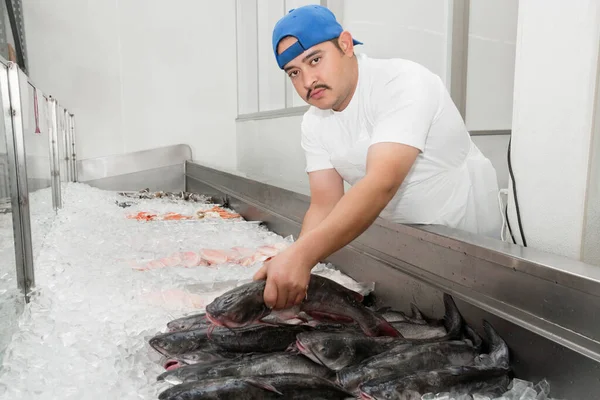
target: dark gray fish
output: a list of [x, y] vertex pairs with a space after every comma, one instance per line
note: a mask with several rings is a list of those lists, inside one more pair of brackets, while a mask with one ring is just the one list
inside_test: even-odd
[[445, 313], [443, 318], [438, 320], [433, 318], [425, 317], [415, 305], [411, 304], [413, 311], [414, 319], [426, 322], [413, 323], [409, 321], [400, 321], [391, 323], [402, 335], [406, 339], [433, 339], [437, 338], [445, 340], [452, 339], [457, 339], [460, 337], [464, 322], [462, 317], [454, 301], [450, 295], [444, 293], [443, 298], [445, 309]]
[[233, 330], [228, 328], [212, 326], [191, 330], [171, 332], [155, 336], [149, 341], [150, 345], [160, 353], [167, 356], [175, 356], [200, 350], [211, 353], [216, 352], [254, 352], [259, 353], [283, 351], [296, 341], [296, 334], [316, 329], [307, 325], [282, 325], [276, 326], [260, 324]]
[[333, 371], [337, 371], [347, 366], [358, 362], [373, 355], [383, 352], [395, 343], [398, 339], [390, 337], [369, 337], [360, 332], [307, 332], [296, 335], [296, 347], [298, 351], [315, 362], [324, 365]]
[[469, 341], [477, 350], [479, 352], [481, 351], [483, 343], [481, 336], [467, 324], [465, 322], [462, 335], [462, 340], [467, 341]]
[[366, 382], [360, 386], [360, 398], [367, 400], [420, 400], [423, 394], [430, 393], [450, 392], [456, 395], [477, 393], [494, 397], [506, 391], [510, 381], [507, 369], [492, 367], [470, 366], [455, 366], [442, 369], [418, 372], [412, 375], [400, 377], [394, 374], [384, 375]]
[[[307, 332], [297, 335], [296, 346], [300, 352], [314, 361], [326, 366], [334, 371], [353, 365], [369, 357], [374, 356], [394, 346], [401, 344], [415, 344], [440, 342], [460, 338], [463, 320], [451, 296], [444, 294], [445, 314], [443, 321], [445, 325], [442, 329], [447, 333], [442, 336], [436, 335], [425, 339], [413, 338], [369, 337], [360, 332], [350, 333]], [[432, 328], [428, 325], [420, 325], [412, 324], [423, 331], [433, 331], [437, 328]]]
[[490, 350], [489, 354], [482, 355], [475, 357], [473, 364], [465, 366], [453, 366], [425, 371], [420, 371], [407, 376], [393, 371], [389, 371], [359, 385], [360, 395], [364, 399], [409, 400], [420, 399], [423, 394], [428, 393], [450, 392], [456, 394], [477, 393], [498, 395], [506, 391], [509, 380], [508, 375], [510, 371], [509, 360], [509, 349], [504, 341], [488, 322], [484, 320], [483, 325], [485, 333], [489, 340]]
[[211, 322], [206, 318], [206, 313], [200, 313], [184, 317], [178, 318], [167, 323], [167, 326], [171, 333], [172, 332], [181, 331], [195, 329], [204, 328], [210, 326]]
[[[149, 340], [149, 344], [159, 353], [166, 356], [173, 356], [191, 352], [202, 349], [207, 350], [215, 348], [209, 342], [208, 338], [210, 327], [191, 330], [171, 332], [160, 334], [155, 336]], [[224, 329], [225, 328], [216, 328], [213, 330]]]
[[192, 352], [175, 355], [161, 362], [166, 370], [170, 370], [188, 365], [214, 365], [221, 362], [229, 361], [235, 359], [240, 359], [254, 354], [256, 353], [233, 353], [215, 349], [211, 350], [197, 350]]
[[213, 366], [209, 365], [192, 365], [186, 366], [161, 374], [157, 379], [177, 384], [182, 383], [206, 379], [224, 377], [245, 377], [270, 374], [291, 373], [304, 374], [321, 377], [328, 379], [333, 377], [330, 371], [325, 367], [315, 363], [305, 357], [289, 353], [284, 352], [282, 353], [262, 354], [249, 357], [239, 360], [233, 360], [229, 362], [223, 362]]
[[476, 350], [469, 344], [461, 341], [447, 341], [443, 342], [414, 345], [399, 345], [372, 357], [368, 358], [357, 364], [346, 367], [337, 373], [337, 382], [346, 389], [353, 391], [362, 383], [383, 375], [393, 374], [397, 378], [407, 376], [416, 372], [431, 370], [452, 366], [463, 366], [472, 364], [477, 354]]
[[[356, 322], [365, 333], [370, 336], [389, 336], [396, 337], [400, 336], [399, 332], [383, 318], [360, 303], [361, 295], [348, 289], [334, 281], [312, 273], [307, 293], [307, 298], [298, 306], [278, 312], [286, 315], [286, 319], [295, 318], [301, 311], [316, 319], [349, 323]], [[258, 322], [274, 312], [265, 305], [263, 298], [266, 281], [254, 281], [229, 291], [218, 297], [206, 307], [207, 316], [214, 324], [234, 328], [241, 327]]]
[[416, 324], [427, 324], [427, 320], [425, 320], [421, 312], [415, 304], [411, 303], [412, 317], [404, 313], [405, 312], [395, 310], [390, 307], [383, 307], [375, 311], [390, 323], [401, 322], [406, 322]]
[[260, 325], [233, 330], [221, 329], [217, 332], [213, 332], [210, 337], [211, 343], [223, 350], [231, 352], [245, 353], [249, 352], [264, 353], [283, 351], [296, 341], [296, 336], [301, 333], [315, 330], [315, 328], [305, 325], [282, 325], [276, 326]]
[[443, 324], [436, 325], [424, 324], [417, 324], [406, 322], [394, 322], [390, 324], [398, 330], [403, 337], [407, 339], [426, 339], [441, 338], [446, 337], [448, 333], [446, 329]]
[[[212, 364], [217, 362], [230, 360], [234, 359], [248, 356], [248, 354], [235, 353], [224, 351], [215, 350], [211, 351], [203, 350], [199, 350], [191, 352], [181, 354], [172, 358], [184, 364], [190, 365], [197, 364]], [[255, 353], [248, 353], [253, 354]]]
[[322, 400], [328, 399], [335, 400], [341, 400], [354, 397], [350, 394], [328, 380], [318, 377], [303, 374], [281, 373], [258, 376], [237, 378], [233, 377], [218, 378], [186, 383], [174, 386], [162, 392], [159, 396], [159, 400], [201, 400], [205, 399], [218, 400], [267, 400], [271, 399]]

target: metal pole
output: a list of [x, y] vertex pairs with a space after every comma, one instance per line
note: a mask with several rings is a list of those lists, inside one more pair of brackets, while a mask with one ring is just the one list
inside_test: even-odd
[[66, 109], [63, 109], [63, 115], [64, 123], [62, 127], [61, 135], [63, 142], [63, 146], [65, 153], [64, 157], [66, 164], [66, 178], [65, 176], [67, 182], [72, 181], [71, 154], [70, 126], [70, 119], [68, 113]]
[[50, 101], [50, 105], [51, 123], [49, 131], [50, 141], [51, 163], [51, 179], [53, 195], [53, 205], [55, 210], [62, 208], [60, 180], [60, 157], [58, 143], [58, 135], [57, 106], [57, 101], [53, 97]]
[[75, 127], [75, 121], [74, 114], [70, 114], [70, 128], [71, 132], [70, 136], [71, 140], [71, 146], [72, 152], [71, 156], [72, 170], [72, 174], [73, 182], [78, 182], [77, 165], [76, 150]]
[[16, 63], [8, 62], [8, 75], [0, 74], [0, 81], [3, 105], [5, 112], [5, 121], [9, 160], [9, 165], [12, 165], [11, 180], [11, 196], [13, 208], [13, 214], [17, 268], [17, 278], [19, 289], [24, 293], [26, 302], [28, 303], [31, 290], [35, 285], [29, 203], [23, 122], [19, 76], [19, 68]]

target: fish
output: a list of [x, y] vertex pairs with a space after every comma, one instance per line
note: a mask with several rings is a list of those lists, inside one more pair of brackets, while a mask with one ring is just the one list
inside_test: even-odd
[[201, 249], [199, 253], [201, 257], [205, 260], [211, 265], [217, 265], [224, 264], [228, 262], [228, 257], [227, 253], [223, 250], [211, 249]]
[[[452, 297], [445, 293], [443, 297], [445, 308], [445, 314], [442, 320], [445, 335], [422, 335], [423, 339], [418, 337], [414, 338], [408, 337], [399, 338], [395, 337], [369, 337], [359, 332], [355, 333], [319, 332], [305, 332], [297, 335], [296, 346], [300, 352], [314, 361], [323, 364], [333, 371], [337, 371], [383, 352], [396, 345], [403, 344], [414, 344], [447, 341], [461, 338], [464, 321]], [[426, 333], [428, 329], [435, 332], [438, 327], [418, 324], [419, 330]], [[396, 327], [396, 323], [391, 324]]]
[[204, 326], [199, 328], [182, 331], [169, 332], [155, 336], [149, 340], [149, 344], [162, 355], [174, 356], [199, 350], [212, 351], [216, 350], [234, 352], [248, 352], [263, 353], [279, 351], [283, 351], [295, 342], [297, 333], [317, 329], [307, 325], [275, 325], [259, 324], [233, 330], [226, 327]]
[[421, 323], [412, 323], [408, 321], [399, 321], [391, 323], [401, 334], [404, 339], [419, 339], [423, 340], [430, 339], [434, 339], [447, 340], [459, 338], [464, 324], [464, 320], [453, 299], [448, 293], [443, 293], [443, 299], [445, 311], [443, 318], [438, 320], [424, 317], [413, 303], [413, 313], [414, 319], [425, 321], [425, 324]]
[[176, 361], [184, 365], [207, 364], [211, 364], [236, 359], [241, 359], [252, 356], [257, 353], [235, 353], [216, 349], [211, 351], [203, 350], [198, 350], [191, 352], [181, 354], [173, 357], [171, 360]]
[[500, 368], [489, 368], [477, 366], [454, 366], [438, 370], [424, 371], [400, 378], [393, 375], [385, 375], [362, 384], [360, 388], [360, 398], [364, 400], [420, 400], [423, 394], [430, 393], [450, 392], [454, 396], [465, 394], [479, 394], [495, 398], [505, 392], [510, 381], [506, 371]]
[[214, 350], [215, 348], [209, 341], [208, 336], [212, 326], [189, 330], [170, 332], [159, 334], [149, 339], [149, 345], [159, 353], [165, 356], [174, 356], [202, 349], [205, 350]]
[[[285, 315], [286, 319], [294, 318], [303, 312], [316, 319], [348, 323], [357, 323], [368, 336], [384, 336], [401, 337], [400, 333], [388, 322], [373, 311], [369, 309], [360, 302], [363, 297], [360, 293], [354, 292], [327, 278], [312, 274], [309, 282], [306, 299], [297, 306], [276, 312]], [[263, 297], [266, 281], [260, 280], [242, 285], [223, 294], [206, 306], [207, 317], [216, 325], [238, 328], [259, 322], [274, 311], [265, 305]]]
[[204, 327], [209, 327], [212, 323], [206, 318], [206, 314], [203, 312], [175, 319], [167, 323], [167, 327], [171, 332], [180, 331], [203, 328]]
[[374, 310], [390, 323], [403, 322], [407, 322], [415, 324], [427, 324], [427, 321], [414, 303], [411, 303], [412, 316], [410, 316], [401, 311], [394, 310], [390, 307], [384, 307]]
[[159, 400], [196, 400], [207, 399], [230, 400], [258, 400], [281, 399], [314, 400], [324, 399], [341, 400], [353, 397], [350, 393], [329, 381], [320, 377], [302, 374], [290, 373], [279, 373], [248, 377], [233, 377], [217, 378], [180, 384], [167, 389], [159, 394]]
[[391, 324], [405, 339], [427, 339], [442, 338], [446, 337], [448, 333], [444, 325], [440, 323], [430, 324], [418, 324], [407, 322], [392, 322]]
[[365, 336], [362, 332], [352, 333], [345, 332], [341, 333], [337, 332], [303, 332], [296, 335], [296, 348], [302, 354], [315, 362], [323, 365], [333, 371], [337, 371], [349, 365], [351, 365], [371, 356], [378, 354], [386, 350], [396, 342], [396, 338], [384, 336], [380, 337], [371, 337]]
[[280, 325], [276, 326], [264, 325], [257, 325], [235, 330], [222, 329], [217, 332], [213, 331], [210, 338], [211, 343], [223, 350], [231, 352], [246, 353], [246, 352], [265, 353], [283, 351], [296, 341], [297, 334], [309, 331], [316, 329], [306, 325]]
[[407, 375], [390, 370], [374, 379], [368, 380], [358, 386], [362, 399], [371, 400], [385, 399], [390, 400], [416, 400], [426, 393], [448, 392], [457, 394], [472, 393], [491, 394], [493, 398], [505, 392], [510, 381], [508, 375], [511, 371], [509, 363], [509, 349], [504, 341], [488, 322], [484, 319], [483, 327], [489, 342], [490, 354], [476, 356], [472, 364], [459, 366], [450, 366], [429, 370], [424, 370]]
[[225, 377], [229, 376], [234, 377], [245, 377], [270, 374], [295, 373], [321, 377], [327, 379], [332, 379], [333, 375], [330, 370], [323, 366], [315, 363], [307, 358], [302, 356], [287, 352], [274, 352], [276, 353], [261, 354], [255, 355], [238, 360], [225, 361], [214, 365], [193, 365], [185, 366], [169, 371], [164, 372], [157, 377], [157, 381], [164, 381], [175, 384], [214, 378]]
[[368, 358], [357, 364], [349, 366], [337, 372], [337, 383], [349, 390], [356, 390], [359, 384], [382, 375], [392, 373], [398, 378], [420, 371], [426, 371], [451, 366], [464, 366], [473, 363], [478, 353], [474, 347], [462, 341], [445, 341], [445, 342], [418, 344], [400, 344], [372, 357]]

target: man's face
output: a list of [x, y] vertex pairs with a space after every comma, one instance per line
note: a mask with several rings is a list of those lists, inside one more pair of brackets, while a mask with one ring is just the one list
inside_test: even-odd
[[[343, 51], [330, 41], [326, 41], [310, 48], [285, 65], [284, 70], [291, 80], [297, 92], [307, 103], [321, 109], [338, 109], [346, 105], [348, 96], [351, 95], [353, 84], [351, 78], [351, 63], [353, 59], [353, 49]], [[293, 37], [286, 37], [280, 41], [277, 51], [279, 55], [298, 40]]]

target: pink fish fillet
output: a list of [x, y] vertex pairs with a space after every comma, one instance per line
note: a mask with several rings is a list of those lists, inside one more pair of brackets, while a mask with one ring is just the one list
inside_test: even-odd
[[199, 266], [201, 263], [202, 259], [200, 255], [196, 252], [190, 251], [186, 252], [184, 252], [180, 253], [181, 262], [181, 266], [182, 265], [186, 267], [192, 267]]
[[204, 260], [208, 261], [209, 265], [216, 265], [223, 264], [227, 263], [228, 259], [228, 255], [224, 251], [220, 250], [210, 249], [201, 249], [200, 254]]
[[232, 248], [232, 249], [229, 250], [224, 252], [227, 256], [228, 257], [228, 261], [235, 263], [236, 263], [241, 259], [242, 255], [236, 250]]
[[257, 251], [262, 254], [268, 257], [272, 257], [278, 254], [280, 251], [276, 248], [272, 246], [268, 245], [264, 245], [257, 248]]
[[176, 254], [171, 254], [170, 256], [159, 259], [165, 266], [170, 267], [174, 267], [179, 265], [182, 263], [182, 259], [179, 254], [175, 253]]
[[234, 250], [238, 253], [243, 257], [252, 257], [255, 253], [256, 250], [244, 247], [234, 246], [236, 247], [232, 247], [232, 250]]

